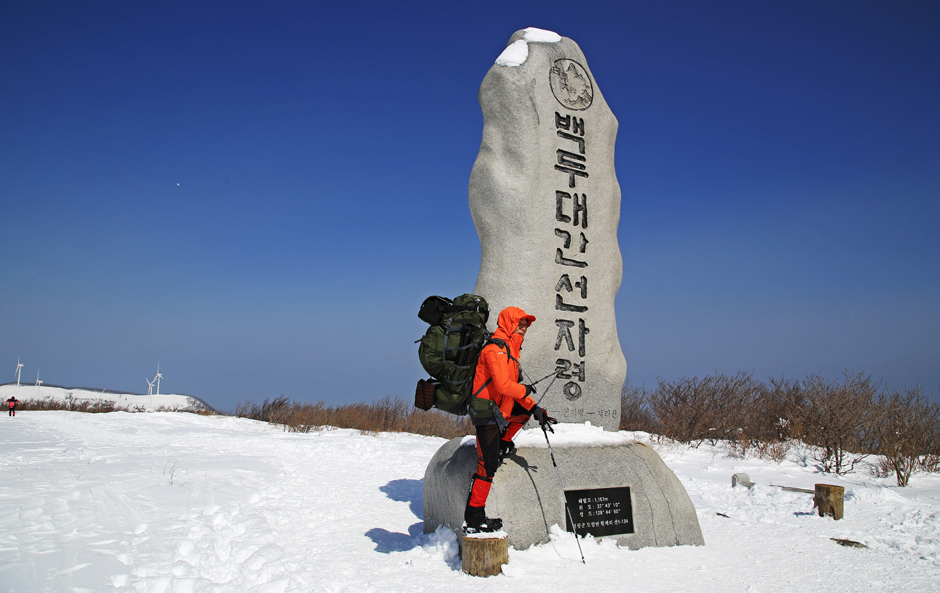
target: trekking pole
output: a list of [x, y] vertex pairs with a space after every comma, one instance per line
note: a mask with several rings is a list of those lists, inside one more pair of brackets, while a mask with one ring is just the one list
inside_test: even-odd
[[549, 378], [550, 377], [557, 377], [557, 375], [558, 371], [554, 371], [531, 384], [535, 385]]
[[537, 381], [533, 382], [526, 372], [522, 368], [520, 372], [524, 375], [526, 380], [530, 382], [528, 383], [533, 386], [545, 380], [550, 377], [553, 377], [552, 382], [550, 382], [548, 387], [544, 390], [541, 397], [536, 401], [536, 405], [540, 405], [541, 402], [547, 394], [549, 390], [558, 376], [558, 371], [557, 370], [543, 377]]
[[541, 427], [545, 436], [546, 441], [548, 445], [553, 466], [561, 488], [564, 501], [564, 505], [569, 519], [572, 525], [581, 558], [582, 563], [586, 564], [584, 556], [578, 538], [576, 524], [569, 508], [565, 494], [563, 483], [555, 460], [550, 442], [547, 435], [546, 425], [543, 424]]
[[529, 380], [531, 385], [536, 385], [552, 376], [557, 376], [558, 370], [552, 372], [538, 380], [532, 383], [531, 380], [527, 373], [526, 374], [524, 370], [522, 371], [525, 376], [527, 380]]
[[538, 405], [540, 405], [542, 400], [547, 394], [551, 388], [557, 378], [557, 373], [553, 378], [551, 382], [549, 383], [548, 387], [546, 387], [542, 395], [536, 403]]

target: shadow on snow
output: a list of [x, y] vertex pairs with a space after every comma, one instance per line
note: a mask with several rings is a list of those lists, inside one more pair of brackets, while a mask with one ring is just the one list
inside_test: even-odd
[[408, 533], [393, 532], [382, 528], [372, 528], [364, 534], [376, 544], [375, 551], [382, 553], [400, 552], [410, 550], [421, 546], [427, 538], [423, 532], [423, 480], [400, 479], [391, 481], [379, 489], [392, 500], [398, 502], [408, 502], [411, 512], [420, 520], [408, 527]]

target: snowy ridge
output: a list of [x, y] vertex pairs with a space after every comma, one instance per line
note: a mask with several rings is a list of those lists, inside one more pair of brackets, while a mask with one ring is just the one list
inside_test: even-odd
[[96, 402], [111, 403], [119, 410], [152, 412], [157, 411], [187, 411], [212, 410], [213, 408], [197, 397], [176, 394], [142, 395], [103, 390], [92, 390], [85, 388], [72, 388], [48, 385], [41, 386], [9, 383], [0, 386], [0, 400], [5, 401], [13, 396], [22, 402], [49, 400], [62, 403], [73, 402], [77, 404], [88, 402], [93, 406]]
[[[88, 414], [54, 411], [26, 412], [0, 420], [0, 476], [0, 591], [231, 592], [376, 592], [423, 591], [474, 592], [543, 593], [547, 591], [728, 593], [750, 591], [850, 592], [858, 591], [933, 592], [940, 581], [940, 476], [916, 474], [904, 490], [863, 471], [843, 478], [822, 474], [798, 452], [780, 464], [731, 456], [720, 446], [688, 447], [657, 442], [644, 433], [620, 433], [623, 438], [650, 443], [678, 476], [696, 507], [706, 546], [630, 550], [590, 537], [580, 541], [587, 564], [581, 564], [576, 539], [557, 525], [550, 527], [550, 543], [520, 551], [510, 548], [504, 575], [483, 580], [461, 573], [456, 536], [447, 530], [423, 534], [423, 472], [444, 439], [394, 433], [367, 436], [346, 428], [291, 434], [265, 423], [240, 418], [186, 414]], [[837, 522], [814, 514], [811, 495], [784, 491], [769, 484], [811, 487], [816, 481], [846, 486], [845, 518]], [[745, 472], [757, 483], [752, 489], [730, 487], [732, 473]], [[862, 542], [868, 549], [842, 547], [830, 537]], [[564, 447], [554, 451], [562, 476], [566, 461]]]

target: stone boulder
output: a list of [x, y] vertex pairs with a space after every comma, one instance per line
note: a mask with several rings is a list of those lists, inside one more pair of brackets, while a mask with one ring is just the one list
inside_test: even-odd
[[[648, 546], [705, 545], [693, 504], [681, 483], [652, 448], [629, 439], [624, 433], [604, 433], [599, 429], [585, 437], [585, 427], [559, 424], [557, 435], [550, 435], [558, 470], [557, 475], [540, 429], [526, 430], [516, 437], [517, 453], [506, 460], [496, 473], [486, 507], [488, 516], [500, 517], [509, 536], [509, 544], [518, 550], [549, 541], [550, 528], [557, 523], [563, 530], [567, 526], [563, 495], [559, 482], [559, 475], [566, 491], [603, 491], [628, 488], [632, 533], [610, 534], [621, 545], [634, 549]], [[424, 483], [424, 531], [429, 534], [443, 524], [458, 533], [461, 527], [471, 479], [477, 463], [474, 437], [451, 439], [439, 449], [427, 467]], [[575, 521], [582, 521], [575, 508]]]

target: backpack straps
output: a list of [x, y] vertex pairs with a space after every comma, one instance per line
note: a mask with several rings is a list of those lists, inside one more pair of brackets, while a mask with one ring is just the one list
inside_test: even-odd
[[[493, 344], [505, 349], [509, 359], [515, 361], [518, 366], [519, 361], [513, 357], [507, 343], [501, 339], [489, 337], [486, 341], [485, 347], [486, 345]], [[483, 390], [492, 380], [492, 377], [491, 375], [477, 391], [472, 394], [470, 400], [478, 396]]]
[[509, 359], [514, 361], [521, 366], [521, 363], [514, 357], [512, 355], [508, 345], [504, 340], [496, 338], [488, 338], [488, 344], [494, 344], [506, 350], [507, 355]]
[[477, 397], [486, 387], [492, 380], [492, 377], [489, 377], [484, 383], [477, 391], [472, 394], [471, 399]]

